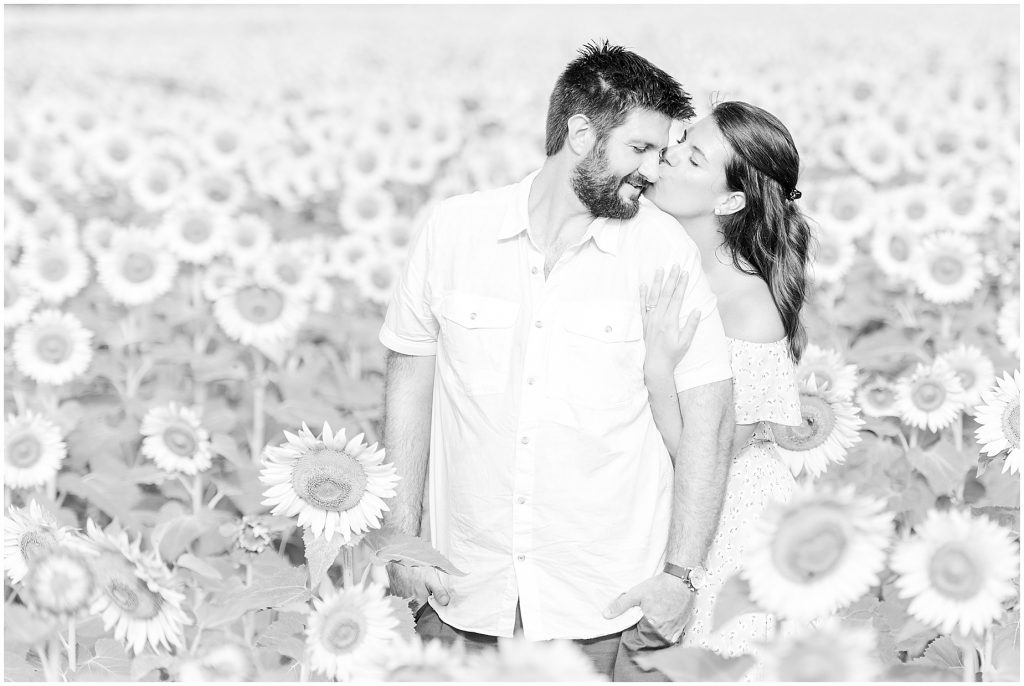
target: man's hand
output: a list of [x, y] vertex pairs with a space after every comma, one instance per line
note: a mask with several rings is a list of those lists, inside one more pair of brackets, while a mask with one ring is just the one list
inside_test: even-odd
[[448, 574], [431, 567], [408, 567], [391, 561], [386, 567], [390, 582], [389, 586], [392, 594], [405, 598], [414, 598], [417, 602], [417, 609], [420, 604], [425, 603], [428, 595], [432, 595], [439, 604], [445, 606], [450, 602], [451, 588]]
[[661, 573], [642, 582], [617, 598], [606, 609], [603, 614], [606, 619], [611, 619], [622, 614], [631, 607], [639, 606], [648, 622], [666, 639], [674, 643], [678, 641], [689, 618], [694, 598], [693, 594], [681, 579], [665, 573]]

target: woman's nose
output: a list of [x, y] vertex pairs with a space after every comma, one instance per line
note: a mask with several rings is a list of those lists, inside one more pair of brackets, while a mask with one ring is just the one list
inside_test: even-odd
[[668, 164], [670, 166], [676, 166], [679, 159], [679, 150], [680, 146], [677, 145], [666, 148], [663, 152], [661, 158], [661, 162]]

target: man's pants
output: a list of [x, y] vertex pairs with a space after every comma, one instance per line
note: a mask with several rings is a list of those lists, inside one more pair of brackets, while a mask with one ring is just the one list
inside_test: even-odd
[[[623, 634], [634, 631], [632, 630], [589, 639], [579, 639], [574, 641], [593, 663], [596, 671], [615, 681], [668, 681], [657, 671], [645, 672], [641, 670], [633, 663], [622, 640]], [[465, 631], [446, 624], [428, 603], [418, 611], [416, 618], [416, 632], [424, 640], [440, 640], [448, 646], [458, 641], [463, 643], [468, 651], [477, 651], [496, 646], [498, 637]], [[517, 605], [514, 634], [522, 635], [522, 621], [520, 612]]]

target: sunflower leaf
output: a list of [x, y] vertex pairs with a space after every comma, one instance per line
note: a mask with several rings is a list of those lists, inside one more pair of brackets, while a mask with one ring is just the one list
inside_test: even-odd
[[74, 680], [87, 681], [131, 681], [131, 660], [120, 642], [109, 639], [101, 639], [96, 642], [94, 656], [78, 665]]
[[165, 653], [159, 653], [143, 652], [134, 658], [131, 663], [130, 679], [133, 681], [140, 681], [144, 677], [154, 670], [161, 668], [167, 668], [172, 664], [174, 657]]
[[305, 554], [310, 576], [311, 588], [318, 588], [320, 583], [335, 560], [344, 543], [342, 535], [336, 535], [329, 541], [323, 536], [315, 536], [309, 527], [303, 527], [303, 540], [305, 547]]
[[277, 620], [268, 625], [259, 635], [257, 645], [270, 649], [298, 661], [302, 661], [305, 643], [302, 634], [306, 627], [302, 615], [295, 613], [282, 613]]
[[410, 640], [415, 638], [415, 624], [413, 614], [408, 599], [402, 598], [395, 596], [387, 596], [386, 599], [391, 606], [391, 610], [394, 617], [398, 619], [399, 623], [395, 630], [401, 639]]
[[940, 441], [928, 450], [912, 449], [907, 452], [906, 456], [911, 465], [924, 476], [935, 495], [950, 494], [958, 491], [963, 485], [967, 472], [977, 464], [977, 452], [972, 456], [969, 451], [959, 450], [951, 443]]
[[253, 584], [247, 587], [236, 577], [231, 578], [224, 591], [213, 595], [210, 602], [197, 608], [195, 612], [198, 623], [207, 628], [216, 627], [233, 621], [249, 611], [270, 608], [278, 608], [296, 601], [306, 601], [311, 595], [306, 585], [307, 575], [305, 566], [294, 567], [269, 549], [253, 560]]
[[388, 527], [384, 527], [378, 530], [373, 530], [366, 534], [364, 540], [374, 552], [379, 560], [386, 562], [396, 562], [405, 566], [430, 566], [455, 576], [465, 576], [466, 574], [457, 568], [445, 557], [423, 539]]
[[670, 681], [736, 681], [756, 662], [752, 656], [746, 655], [736, 658], [725, 658], [709, 650], [678, 645], [667, 648], [637, 653], [632, 658], [637, 665], [646, 670], [654, 669], [667, 676]]
[[39, 614], [32, 613], [23, 605], [10, 604], [4, 608], [5, 642], [20, 645], [33, 645], [56, 632], [59, 628], [54, 620]]
[[66, 492], [86, 500], [113, 517], [117, 518], [128, 528], [139, 529], [141, 524], [135, 508], [142, 496], [137, 486], [128, 482], [123, 476], [127, 470], [123, 469], [121, 474], [101, 473], [93, 472], [83, 475], [63, 471], [58, 475], [57, 486], [59, 491]]
[[189, 553], [185, 553], [178, 558], [176, 562], [176, 566], [188, 569], [208, 578], [218, 579], [222, 579], [223, 577], [219, 570], [209, 563]]
[[757, 605], [750, 598], [750, 588], [748, 583], [736, 573], [727, 580], [718, 594], [714, 608], [711, 631], [717, 631], [722, 625], [741, 614], [760, 611]]

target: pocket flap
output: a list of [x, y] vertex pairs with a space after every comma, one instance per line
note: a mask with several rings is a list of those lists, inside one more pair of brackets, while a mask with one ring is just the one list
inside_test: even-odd
[[444, 317], [466, 328], [510, 328], [515, 324], [520, 305], [516, 302], [502, 299], [465, 293], [453, 292], [446, 296], [442, 309], [442, 313]]
[[640, 315], [631, 302], [619, 300], [589, 301], [572, 303], [567, 307], [564, 317], [564, 326], [568, 331], [604, 342], [618, 342], [636, 340], [642, 338], [642, 323]]

